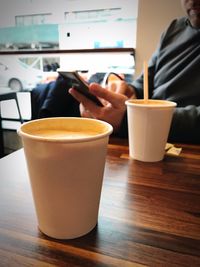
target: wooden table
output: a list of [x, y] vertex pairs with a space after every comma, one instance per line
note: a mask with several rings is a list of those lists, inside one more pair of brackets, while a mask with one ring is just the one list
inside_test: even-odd
[[122, 144], [119, 140], [115, 140], [109, 146], [106, 164], [98, 224], [95, 229], [83, 237], [72, 240], [61, 241], [52, 239], [44, 235], [38, 230], [36, 217], [32, 199], [24, 156], [22, 149], [0, 160], [0, 266], [89, 266], [118, 266], [122, 267], [131, 266], [162, 266], [166, 267], [181, 266], [195, 267], [200, 265], [200, 146], [183, 145], [183, 150], [179, 157], [166, 156], [162, 162], [154, 163], [145, 163], [129, 159], [126, 141]]

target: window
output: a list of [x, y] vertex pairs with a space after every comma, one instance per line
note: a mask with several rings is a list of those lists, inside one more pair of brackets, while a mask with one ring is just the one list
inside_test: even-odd
[[113, 18], [117, 16], [117, 14], [120, 14], [121, 8], [110, 8], [106, 9], [102, 9], [88, 10], [77, 11], [65, 12], [65, 21], [71, 23], [75, 22], [92, 21], [101, 21], [106, 19], [107, 21], [109, 18]]
[[[56, 76], [56, 67], [75, 69], [81, 70], [85, 73], [91, 74], [98, 73], [105, 73], [109, 71], [124, 72], [127, 77], [133, 75], [134, 71], [134, 59], [132, 54], [136, 41], [136, 31], [138, 0], [105, 0], [100, 1], [88, 0], [84, 1], [78, 0], [54, 0], [50, 1], [46, 0], [20, 0], [16, 1], [8, 0], [1, 0], [0, 19], [0, 63], [6, 65], [4, 76], [8, 74], [8, 69], [12, 70], [12, 76], [10, 73], [7, 79], [0, 82], [0, 86], [9, 86], [9, 82], [12, 77], [17, 79], [17, 74], [20, 81], [22, 90], [31, 90], [34, 85], [21, 80], [21, 75], [12, 67], [18, 62], [21, 70], [21, 61], [26, 65], [31, 74], [34, 73], [37, 78], [34, 79], [38, 84], [40, 76], [42, 81]], [[6, 57], [8, 60], [4, 62]]]
[[[79, 0], [75, 1], [65, 0], [53, 0], [50, 2], [47, 0], [42, 1], [36, 0], [19, 0], [14, 2], [10, 0], [2, 0], [0, 12], [0, 50], [25, 50], [29, 49], [34, 50], [43, 50], [50, 49], [54, 50], [61, 49], [74, 49], [111, 48], [120, 48], [134, 47], [136, 42], [136, 33], [137, 11], [138, 0], [131, 0], [117, 1], [111, 0], [98, 2], [90, 0], [83, 1]], [[13, 5], [12, 9], [9, 8]]]
[[15, 16], [15, 25], [18, 26], [22, 26], [35, 25], [44, 24], [48, 24], [49, 18], [52, 15], [50, 14], [38, 14], [34, 15], [25, 15]]

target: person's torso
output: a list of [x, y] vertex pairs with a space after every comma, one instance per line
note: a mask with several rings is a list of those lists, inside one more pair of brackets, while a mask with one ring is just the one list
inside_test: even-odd
[[181, 18], [183, 19], [176, 20], [172, 23], [166, 32], [162, 40], [161, 45], [158, 51], [156, 64], [155, 69], [155, 74], [153, 83], [154, 89], [153, 88], [152, 98], [161, 99], [165, 99], [172, 100], [177, 102], [178, 106], [184, 106], [192, 104], [195, 105], [200, 105], [200, 29], [195, 29], [190, 26], [186, 24], [185, 18]]

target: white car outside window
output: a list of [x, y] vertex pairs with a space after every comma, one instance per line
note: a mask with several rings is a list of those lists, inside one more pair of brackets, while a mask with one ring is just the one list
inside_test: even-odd
[[16, 91], [24, 91], [33, 89], [37, 84], [41, 82], [42, 78], [42, 73], [41, 71], [31, 67], [19, 60], [18, 59], [14, 60], [8, 59], [3, 58], [5, 59], [0, 58], [0, 87], [9, 87], [11, 90]]

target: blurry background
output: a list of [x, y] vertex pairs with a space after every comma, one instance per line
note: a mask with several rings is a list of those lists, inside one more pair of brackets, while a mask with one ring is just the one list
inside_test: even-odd
[[[11, 52], [15, 51], [19, 54], [5, 55], [1, 54], [0, 59], [0, 65], [2, 76], [6, 78], [0, 77], [0, 86], [4, 86], [8, 85], [11, 89], [22, 90], [29, 90], [35, 86], [38, 82], [43, 82], [57, 76], [56, 70], [59, 66], [66, 69], [77, 69], [86, 72], [87, 70], [89, 76], [97, 72], [106, 72], [110, 71], [123, 72], [132, 76], [134, 73], [134, 59], [130, 52], [123, 52], [123, 48], [134, 48], [136, 45], [136, 28], [138, 9], [138, 0], [126, 0], [120, 1], [108, 0], [104, 1], [58, 0], [20, 0], [16, 1], [8, 0], [1, 0], [0, 17], [0, 51]], [[108, 49], [117, 48], [122, 49], [120, 53], [73, 53], [74, 50]], [[24, 80], [21, 74], [24, 70], [25, 76]], [[41, 53], [29, 54], [29, 51]], [[15, 69], [16, 75], [13, 74]]]
[[[31, 118], [30, 96], [29, 92], [40, 83], [46, 83], [57, 78], [56, 67], [79, 70], [83, 77], [87, 80], [92, 76], [97, 82], [101, 83], [105, 74], [113, 71], [122, 75], [129, 83], [140, 74], [144, 60], [148, 60], [155, 48], [163, 31], [172, 19], [183, 15], [180, 0], [111, 0], [101, 1], [87, 0], [83, 1], [79, 0], [20, 0], [16, 1], [8, 0], [0, 0], [0, 95], [9, 92], [20, 92], [18, 96], [23, 117], [27, 120]], [[10, 152], [21, 146], [16, 134], [16, 129], [19, 124], [3, 124], [5, 144]], [[17, 118], [15, 104], [11, 101], [1, 108], [1, 113], [8, 115]]]

